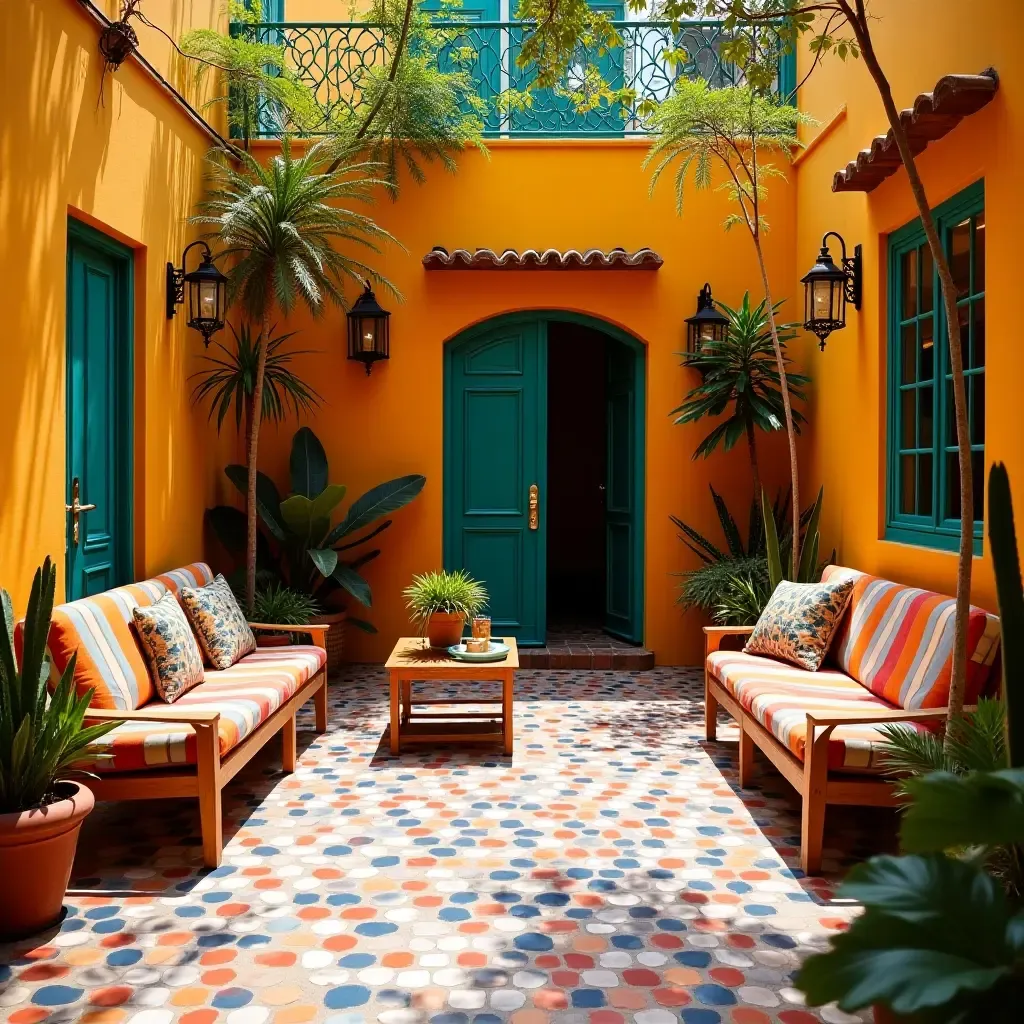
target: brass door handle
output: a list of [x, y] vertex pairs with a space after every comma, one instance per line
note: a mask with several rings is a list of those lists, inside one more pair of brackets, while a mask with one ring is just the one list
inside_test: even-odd
[[529, 490], [529, 507], [528, 524], [530, 530], [536, 531], [539, 526], [539, 489], [537, 484], [532, 484]]
[[74, 477], [72, 484], [72, 499], [71, 504], [65, 504], [66, 511], [72, 514], [72, 539], [75, 546], [79, 544], [80, 530], [80, 517], [81, 513], [94, 510], [98, 506], [90, 503], [82, 504], [80, 500], [80, 484], [79, 477]]

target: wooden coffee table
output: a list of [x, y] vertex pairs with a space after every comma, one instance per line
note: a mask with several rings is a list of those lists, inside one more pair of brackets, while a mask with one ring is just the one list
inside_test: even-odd
[[[468, 663], [451, 658], [446, 651], [431, 649], [425, 637], [400, 638], [386, 663], [390, 684], [390, 752], [398, 755], [403, 743], [465, 743], [501, 742], [505, 754], [513, 753], [513, 695], [514, 675], [519, 666], [518, 652], [515, 638], [500, 638], [509, 648], [508, 656], [502, 662]], [[501, 681], [502, 699], [483, 699], [471, 696], [413, 700], [412, 682], [434, 680], [470, 684], [481, 681]], [[481, 704], [500, 704], [500, 712], [412, 712], [414, 703], [419, 706]]]

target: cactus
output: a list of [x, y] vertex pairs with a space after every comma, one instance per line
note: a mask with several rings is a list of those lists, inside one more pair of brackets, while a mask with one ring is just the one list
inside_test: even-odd
[[1018, 554], [1009, 477], [1003, 463], [996, 463], [990, 471], [988, 530], [995, 575], [1002, 634], [1002, 696], [1006, 710], [1007, 738], [1006, 743], [1010, 767], [1024, 767], [1024, 591]]

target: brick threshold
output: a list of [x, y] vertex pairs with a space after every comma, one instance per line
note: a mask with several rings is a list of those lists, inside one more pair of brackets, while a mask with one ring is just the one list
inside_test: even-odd
[[556, 669], [630, 671], [640, 671], [655, 668], [655, 659], [653, 651], [642, 648], [616, 646], [601, 647], [582, 645], [559, 646], [534, 648], [524, 647], [519, 649], [520, 667], [535, 669]]

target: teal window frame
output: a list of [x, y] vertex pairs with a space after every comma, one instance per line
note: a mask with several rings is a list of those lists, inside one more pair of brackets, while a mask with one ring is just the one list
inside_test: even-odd
[[[959, 549], [961, 519], [944, 515], [951, 493], [950, 456], [957, 453], [945, 314], [937, 272], [931, 264], [923, 225], [919, 218], [892, 233], [888, 239], [887, 454], [886, 540], [951, 551]], [[935, 208], [932, 213], [948, 259], [951, 254], [954, 228], [970, 219], [969, 282], [967, 293], [958, 299], [958, 306], [968, 311], [969, 364], [965, 370], [968, 382], [969, 420], [974, 425], [975, 395], [980, 396], [981, 440], [977, 440], [972, 428], [972, 453], [976, 453], [975, 468], [984, 464], [984, 362], [974, 367], [975, 336], [982, 345], [975, 310], [980, 308], [983, 325], [985, 297], [984, 282], [975, 281], [975, 252], [979, 231], [974, 218], [985, 215], [985, 191], [982, 179]], [[917, 310], [904, 316], [904, 256], [922, 249], [917, 266]], [[915, 456], [915, 514], [900, 510], [904, 460]], [[921, 375], [921, 350], [917, 341], [925, 329], [932, 329], [933, 349], [931, 378]], [[931, 459], [930, 498], [926, 512], [921, 510], [919, 455]], [[915, 331], [914, 382], [905, 381], [903, 339], [906, 330]], [[931, 390], [933, 406], [930, 443], [922, 437], [921, 403], [926, 390]], [[906, 401], [916, 406], [912, 442], [904, 437], [904, 410]], [[981, 555], [984, 516], [974, 522], [974, 554]], [[930, 281], [923, 280], [925, 264], [930, 266]], [[930, 292], [930, 306], [924, 307], [922, 296]], [[983, 484], [975, 481], [975, 494], [983, 493]]]

